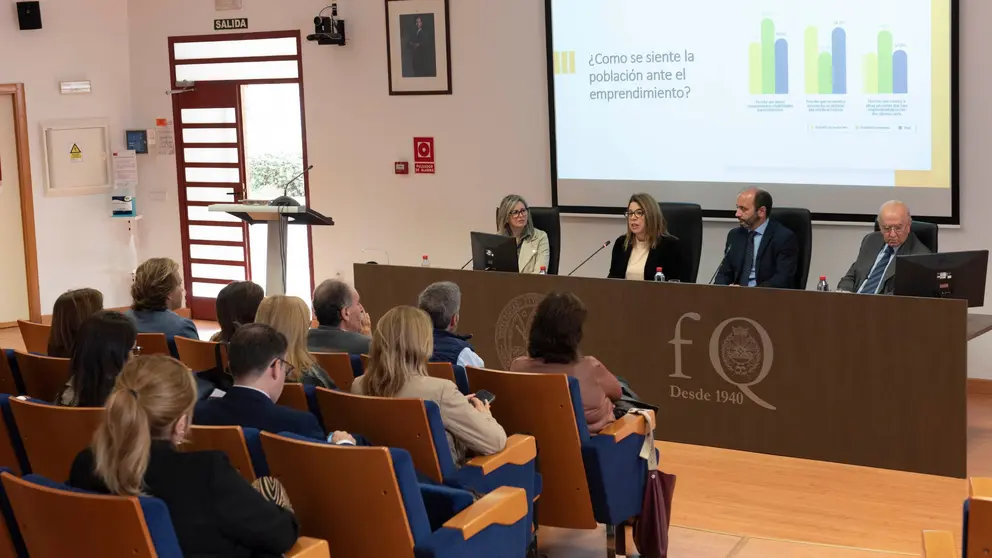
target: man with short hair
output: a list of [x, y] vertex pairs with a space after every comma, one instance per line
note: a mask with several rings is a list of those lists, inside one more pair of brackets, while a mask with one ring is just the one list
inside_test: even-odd
[[484, 362], [474, 351], [468, 340], [471, 336], [462, 336], [455, 333], [460, 316], [461, 291], [455, 283], [445, 281], [429, 285], [419, 296], [418, 307], [423, 310], [430, 316], [434, 330], [434, 350], [431, 362], [449, 362], [454, 365], [484, 368]]
[[[320, 440], [326, 439], [323, 430], [313, 414], [276, 404], [282, 392], [290, 365], [286, 362], [287, 340], [281, 333], [265, 324], [250, 324], [242, 327], [233, 335], [228, 346], [230, 372], [234, 379], [234, 385], [223, 398], [208, 399], [197, 404], [193, 415], [195, 424], [214, 426], [234, 425], [276, 433], [289, 432]], [[344, 432], [335, 432], [330, 440], [337, 444], [355, 444], [354, 438]]]
[[795, 234], [785, 226], [769, 219], [773, 204], [771, 195], [761, 188], [750, 188], [740, 193], [737, 200], [736, 217], [741, 225], [728, 232], [724, 258], [714, 280], [714, 284], [725, 285], [795, 289], [805, 287], [797, 284], [798, 244]]
[[896, 255], [928, 254], [932, 252], [911, 232], [912, 220], [909, 209], [903, 202], [892, 200], [882, 205], [877, 218], [880, 231], [870, 233], [863, 238], [857, 258], [847, 273], [839, 282], [837, 290], [862, 294], [892, 294], [894, 289], [894, 277], [896, 270]]
[[333, 279], [322, 282], [314, 291], [313, 300], [313, 310], [319, 326], [308, 332], [308, 349], [312, 352], [363, 354], [369, 354], [371, 338], [361, 333], [365, 312], [358, 293], [352, 286], [342, 280]]

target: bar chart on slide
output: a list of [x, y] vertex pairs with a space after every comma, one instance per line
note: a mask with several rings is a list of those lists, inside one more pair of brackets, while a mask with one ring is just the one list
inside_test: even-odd
[[908, 94], [908, 55], [903, 44], [894, 44], [893, 33], [884, 29], [877, 34], [877, 51], [864, 56], [864, 94]]
[[782, 94], [789, 94], [788, 53], [788, 41], [783, 33], [776, 33], [775, 22], [767, 17], [761, 22], [760, 31], [760, 41], [749, 44], [749, 93], [753, 95]]
[[838, 25], [830, 32], [830, 42], [828, 47], [821, 48], [819, 29], [815, 26], [808, 26], [804, 33], [804, 73], [805, 91], [807, 95], [828, 94], [848, 94], [847, 81], [847, 34], [844, 28]]

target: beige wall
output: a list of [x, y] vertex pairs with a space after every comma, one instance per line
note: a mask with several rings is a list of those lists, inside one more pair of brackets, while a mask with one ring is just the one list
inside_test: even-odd
[[2, 169], [2, 186], [0, 186], [0, 245], [2, 252], [0, 271], [0, 323], [29, 318], [27, 289], [20, 204], [16, 146], [14, 126], [13, 95], [0, 95], [0, 169]]

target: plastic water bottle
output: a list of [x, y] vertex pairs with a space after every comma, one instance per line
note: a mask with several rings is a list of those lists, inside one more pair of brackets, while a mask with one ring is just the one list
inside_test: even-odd
[[816, 291], [829, 292], [830, 289], [827, 280], [827, 276], [820, 276], [819, 281], [816, 287]]
[[654, 281], [657, 282], [665, 282], [666, 280], [664, 273], [663, 275], [662, 267], [657, 267], [656, 272], [654, 276]]
[[422, 259], [421, 267], [430, 267], [430, 262], [428, 256], [429, 255], [424, 255], [423, 254]]
[[541, 266], [540, 269], [539, 274], [544, 275], [548, 274], [547, 273], [546, 266]]

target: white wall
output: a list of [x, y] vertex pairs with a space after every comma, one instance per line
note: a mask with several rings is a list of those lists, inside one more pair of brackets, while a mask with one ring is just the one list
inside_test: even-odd
[[13, 95], [0, 95], [0, 163], [3, 173], [3, 186], [0, 186], [0, 242], [4, 247], [4, 263], [0, 268], [0, 292], [5, 293], [0, 299], [0, 323], [23, 319], [29, 315], [22, 228], [21, 221], [19, 186], [13, 107]]
[[[494, 207], [505, 193], [518, 192], [535, 205], [550, 205], [550, 172], [543, 2], [536, 0], [451, 2], [453, 96], [390, 97], [388, 93], [383, 1], [342, 0], [339, 7], [348, 25], [348, 47], [303, 45], [309, 158], [315, 167], [311, 175], [311, 205], [336, 219], [337, 226], [314, 231], [314, 267], [317, 280], [340, 273], [350, 277], [352, 262], [368, 260], [362, 249], [386, 250], [392, 264], [417, 265], [422, 254], [430, 254], [433, 266], [458, 267], [469, 257], [468, 231], [493, 229]], [[249, 31], [295, 29], [310, 33], [312, 16], [327, 3], [322, 0], [245, 0], [241, 13], [214, 13], [210, 2], [199, 0], [129, 0], [134, 125], [151, 126], [154, 118], [171, 114], [170, 99], [162, 92], [168, 88], [168, 35], [210, 34], [213, 17], [249, 17]], [[962, 229], [941, 231], [942, 250], [985, 248], [992, 242], [992, 221], [985, 217], [985, 208], [992, 206], [992, 189], [985, 187], [985, 129], [992, 129], [992, 116], [982, 94], [992, 88], [982, 57], [992, 43], [983, 25], [992, 18], [992, 6], [985, 0], [962, 0]], [[147, 218], [143, 223], [142, 256], [163, 255], [180, 258], [174, 160], [170, 157], [144, 157], [141, 187], [168, 191], [167, 201], [142, 201]], [[853, 260], [866, 226], [826, 225], [816, 227], [811, 282], [824, 273], [834, 285]], [[563, 225], [562, 270], [570, 270], [606, 239], [613, 239], [623, 231], [623, 222], [617, 218], [568, 217]], [[392, 162], [412, 159], [412, 136], [435, 136], [438, 174], [432, 177], [392, 175]], [[707, 223], [700, 277], [706, 279], [718, 263], [728, 223]], [[992, 335], [970, 343], [969, 376], [992, 378]], [[605, 276], [609, 262], [608, 249], [587, 264], [577, 275]], [[621, 205], [629, 192], [617, 192]], [[517, 39], [505, 40], [511, 28]]]
[[[34, 194], [42, 313], [48, 313], [59, 294], [71, 288], [90, 287], [103, 291], [106, 305], [129, 304], [127, 269], [118, 267], [127, 246], [124, 223], [110, 221], [109, 195], [62, 198], [45, 197], [41, 131], [39, 122], [52, 119], [98, 117], [109, 118], [114, 134], [123, 135], [122, 128], [129, 115], [129, 67], [126, 0], [77, 1], [73, 0], [46, 0], [41, 3], [43, 30], [18, 31], [14, 2], [8, 2], [0, 8], [0, 83], [24, 82], [26, 89], [32, 175]], [[59, 92], [59, 80], [91, 79], [94, 93], [87, 95], [62, 96]]]

